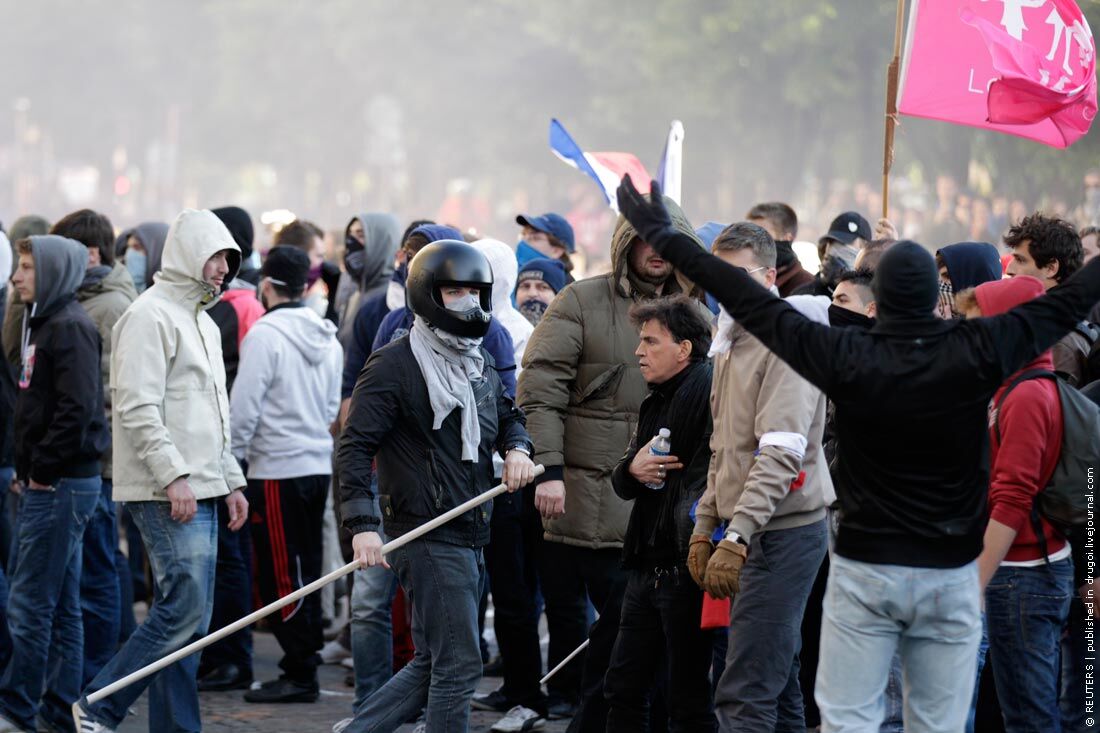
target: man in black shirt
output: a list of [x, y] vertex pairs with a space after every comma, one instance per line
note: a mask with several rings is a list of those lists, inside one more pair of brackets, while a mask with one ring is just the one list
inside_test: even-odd
[[[712, 371], [706, 355], [710, 345], [709, 326], [699, 312], [697, 302], [681, 295], [638, 303], [630, 314], [640, 333], [640, 344], [636, 352], [650, 392], [640, 406], [638, 427], [626, 453], [612, 473], [612, 486], [620, 498], [634, 502], [624, 541], [623, 558], [628, 574], [619, 629], [604, 684], [609, 707], [607, 731], [639, 731], [647, 728], [647, 698], [664, 649], [668, 714], [672, 731], [713, 731], [715, 724], [709, 675], [712, 634], [699, 628], [703, 594], [690, 576], [686, 564], [694, 521], [690, 512], [706, 487], [710, 455], [711, 414], [709, 405]], [[671, 432], [671, 455], [659, 456], [649, 452], [654, 438], [663, 427]]]

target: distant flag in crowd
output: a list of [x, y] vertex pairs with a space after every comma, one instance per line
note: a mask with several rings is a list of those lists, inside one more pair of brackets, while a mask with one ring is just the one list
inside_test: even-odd
[[683, 124], [678, 120], [674, 120], [671, 124], [656, 178], [659, 182], [663, 193], [678, 203], [681, 203], [682, 185], [682, 155], [684, 132]]
[[911, 0], [898, 109], [903, 114], [989, 129], [1034, 140], [1064, 149], [1086, 134], [1097, 112], [1096, 48], [1094, 38], [1084, 15], [1072, 0], [1002, 0], [996, 3], [979, 0]]
[[[609, 206], [617, 211], [616, 191], [624, 175], [629, 173], [641, 193], [648, 193], [651, 177], [645, 167], [634, 154], [619, 152], [585, 152], [572, 138], [558, 120], [552, 118], [549, 131], [549, 141], [552, 152], [564, 162], [586, 174], [598, 184]], [[677, 201], [680, 187], [683, 127], [675, 121], [665, 151], [665, 156], [661, 164], [661, 181], [663, 186], [672, 181], [677, 188]], [[673, 142], [673, 135], [679, 125], [679, 139]]]

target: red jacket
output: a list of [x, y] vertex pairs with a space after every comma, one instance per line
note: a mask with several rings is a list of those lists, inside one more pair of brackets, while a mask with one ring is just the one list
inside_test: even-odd
[[[989, 422], [991, 453], [990, 518], [1016, 530], [1017, 536], [1004, 560], [1015, 562], [1037, 560], [1043, 557], [1030, 517], [1035, 496], [1047, 486], [1060, 456], [1063, 437], [1063, 419], [1058, 387], [1053, 381], [1043, 378], [1029, 380], [1019, 383], [996, 409], [1007, 386], [1016, 377], [1015, 373], [998, 389], [990, 403]], [[985, 283], [975, 290], [983, 316], [997, 315], [1044, 293], [1043, 286], [1036, 278], [1018, 277], [1010, 279]], [[1064, 547], [1066, 541], [1045, 520], [1041, 520], [1048, 554], [1053, 554]], [[1049, 349], [1021, 370], [1042, 369], [1053, 371], [1054, 363]], [[998, 443], [996, 426], [999, 422], [1001, 439]]]

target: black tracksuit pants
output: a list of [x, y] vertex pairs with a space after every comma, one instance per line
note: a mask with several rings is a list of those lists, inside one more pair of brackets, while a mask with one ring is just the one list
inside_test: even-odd
[[[249, 479], [248, 492], [258, 588], [261, 600], [266, 605], [320, 578], [322, 565], [322, 521], [330, 480], [326, 474], [282, 479]], [[320, 649], [324, 646], [320, 594], [313, 593], [267, 617], [272, 630], [284, 653], [279, 665], [288, 679], [305, 684], [316, 684]]]

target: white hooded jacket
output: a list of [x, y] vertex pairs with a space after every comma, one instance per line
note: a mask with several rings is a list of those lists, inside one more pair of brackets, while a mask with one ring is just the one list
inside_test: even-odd
[[205, 262], [219, 251], [230, 250], [230, 271], [225, 280], [231, 280], [239, 269], [240, 251], [223, 223], [210, 211], [184, 210], [168, 232], [161, 268], [153, 284], [136, 299], [119, 319], [112, 332], [110, 386], [113, 399], [113, 498], [117, 501], [167, 501], [166, 486], [185, 475], [197, 499], [215, 498], [245, 485], [244, 477], [230, 450], [229, 408], [220, 332], [205, 310], [218, 300], [215, 288], [202, 280]]
[[483, 239], [474, 242], [473, 246], [483, 253], [490, 263], [494, 279], [492, 296], [493, 318], [498, 319], [512, 338], [517, 368], [517, 378], [521, 369], [522, 359], [527, 343], [534, 329], [533, 325], [512, 306], [511, 297], [518, 278], [518, 265], [514, 250], [503, 242], [492, 239]]
[[230, 404], [233, 453], [239, 459], [247, 459], [249, 479], [283, 479], [311, 475], [330, 475], [332, 470], [333, 441], [329, 428], [339, 411], [343, 353], [336, 337], [337, 328], [305, 306], [282, 306], [268, 312], [252, 326], [242, 343], [238, 378], [234, 383]]

